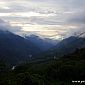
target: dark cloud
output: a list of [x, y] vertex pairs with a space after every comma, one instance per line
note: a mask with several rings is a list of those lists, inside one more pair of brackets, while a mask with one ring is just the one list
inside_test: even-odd
[[0, 30], [6, 30], [16, 33], [16, 32], [20, 32], [20, 27], [14, 27], [10, 26], [10, 24], [1, 19], [0, 20]]
[[74, 14], [70, 17], [68, 18], [66, 23], [70, 24], [74, 26], [77, 26], [75, 30], [70, 33], [74, 33], [75, 32], [80, 33], [85, 32], [85, 11], [81, 11], [79, 12]]
[[75, 14], [75, 15], [70, 18], [72, 19], [69, 19], [70, 24], [71, 23], [78, 24], [85, 24], [85, 12], [83, 12], [79, 14]]

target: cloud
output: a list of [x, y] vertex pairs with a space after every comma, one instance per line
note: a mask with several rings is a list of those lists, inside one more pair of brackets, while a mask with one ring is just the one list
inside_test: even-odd
[[[56, 33], [61, 34], [61, 35], [66, 33], [69, 34], [70, 32], [70, 36], [73, 32], [80, 30], [84, 30], [85, 26], [84, 24], [85, 22], [85, 8], [84, 10], [85, 6], [85, 0], [13, 0], [15, 1], [11, 0], [0, 0], [0, 18], [6, 22], [5, 24], [9, 23], [12, 27], [12, 28], [8, 29], [16, 33], [22, 34], [24, 33], [28, 33], [28, 31], [34, 31], [37, 33], [45, 34], [41, 32], [44, 32], [45, 30], [48, 31], [53, 31], [52, 33]], [[50, 33], [51, 32], [48, 32], [49, 35]], [[62, 30], [64, 29], [65, 31]], [[16, 25], [16, 29], [15, 27]], [[47, 32], [45, 33], [47, 34]]]
[[72, 24], [70, 25], [76, 26], [76, 28], [74, 32], [84, 32], [85, 30], [85, 9], [84, 11], [80, 11], [77, 13], [75, 13], [67, 19], [67, 23]]
[[20, 32], [20, 27], [14, 27], [10, 26], [10, 24], [1, 19], [0, 20], [0, 30], [5, 30], [6, 32], [6, 30], [10, 31], [14, 33]]
[[85, 24], [85, 12], [80, 12], [82, 13], [76, 14], [74, 16], [73, 15], [69, 21], [70, 23], [81, 24]]

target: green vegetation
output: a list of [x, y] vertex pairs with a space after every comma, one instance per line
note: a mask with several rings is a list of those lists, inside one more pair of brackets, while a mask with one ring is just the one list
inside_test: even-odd
[[[17, 66], [14, 70], [10, 70], [7, 66], [2, 63], [0, 65], [0, 85], [80, 85], [80, 83], [72, 83], [72, 80], [76, 81], [81, 80], [79, 81], [84, 81], [85, 79], [85, 48], [81, 48], [83, 49], [76, 49], [76, 51], [74, 53], [67, 55], [64, 56], [59, 59], [54, 60], [50, 60], [47, 62], [41, 62], [41, 63], [39, 62], [35, 63], [25, 64]], [[85, 85], [83, 84], [85, 83], [81, 84], [81, 85]]]

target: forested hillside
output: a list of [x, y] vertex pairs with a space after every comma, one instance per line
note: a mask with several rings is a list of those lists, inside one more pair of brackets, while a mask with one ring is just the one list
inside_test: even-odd
[[[72, 80], [76, 81], [77, 80], [81, 80], [79, 81], [85, 80], [85, 48], [81, 48], [83, 49], [76, 49], [76, 51], [75, 52], [62, 57], [59, 59], [51, 60], [45, 63], [46, 62], [39, 62], [27, 64], [20, 65], [15, 67], [15, 69], [12, 69], [12, 70], [2, 63], [0, 65], [0, 85], [80, 85], [80, 84], [81, 83], [72, 83]], [[83, 85], [85, 84], [81, 84], [82, 85]]]

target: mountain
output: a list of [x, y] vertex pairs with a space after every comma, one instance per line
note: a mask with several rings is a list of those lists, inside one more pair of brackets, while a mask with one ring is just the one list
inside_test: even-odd
[[54, 40], [47, 38], [42, 38], [36, 35], [32, 35], [28, 36], [25, 36], [25, 38], [32, 42], [37, 46], [43, 51], [45, 51], [55, 46], [59, 41], [60, 40]]
[[28, 40], [20, 36], [14, 34], [8, 31], [6, 31], [0, 30], [0, 59], [6, 62], [7, 63], [14, 64], [19, 63], [23, 61], [29, 60], [31, 56], [32, 58], [32, 56], [35, 57], [36, 57], [37, 54], [41, 52], [41, 50], [31, 42]]
[[75, 51], [76, 48], [81, 48], [85, 47], [85, 38], [72, 36], [70, 37], [65, 39], [61, 42], [59, 44], [58, 43], [56, 47], [57, 51], [63, 54], [64, 53], [65, 54]]
[[61, 56], [66, 55], [73, 52], [78, 48], [82, 48], [85, 47], [85, 37], [81, 37], [71, 36], [69, 37], [65, 39], [64, 39], [55, 46], [46, 52], [45, 51], [45, 55], [53, 57], [54, 56]]

